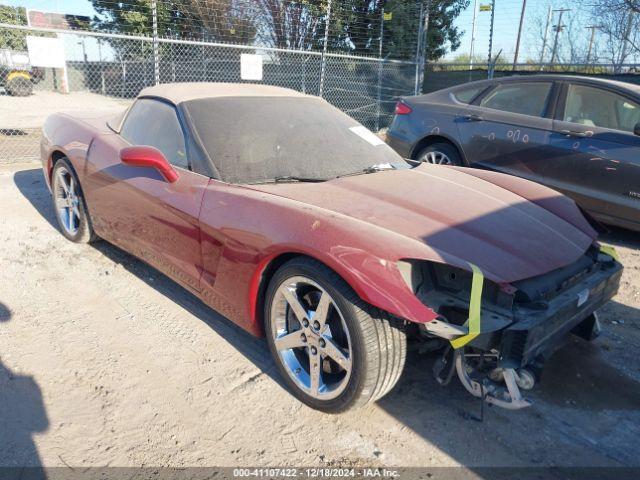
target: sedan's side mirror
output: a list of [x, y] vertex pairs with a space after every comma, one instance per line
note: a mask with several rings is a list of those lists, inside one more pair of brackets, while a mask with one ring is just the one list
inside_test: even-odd
[[169, 163], [161, 151], [152, 146], [133, 146], [124, 148], [120, 152], [120, 158], [123, 164], [130, 166], [154, 168], [162, 175], [167, 182], [172, 183], [178, 180], [178, 174], [175, 170]]
[[634, 128], [634, 134], [638, 136], [640, 136], [640, 122], [636, 124]]

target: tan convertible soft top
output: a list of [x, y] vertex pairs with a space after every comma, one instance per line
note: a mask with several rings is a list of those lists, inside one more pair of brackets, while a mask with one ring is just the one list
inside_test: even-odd
[[310, 97], [294, 90], [285, 88], [258, 84], [224, 83], [206, 82], [195, 82], [193, 83], [176, 83], [162, 84], [146, 88], [142, 90], [138, 97], [154, 97], [164, 99], [176, 105], [180, 103], [196, 99], [222, 97], [246, 97], [250, 96], [287, 97]]

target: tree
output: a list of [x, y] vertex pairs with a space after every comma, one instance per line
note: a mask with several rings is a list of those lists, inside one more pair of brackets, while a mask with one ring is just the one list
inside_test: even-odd
[[601, 50], [609, 63], [613, 64], [615, 73], [619, 73], [624, 63], [628, 62], [630, 58], [640, 54], [640, 0], [595, 0], [591, 5], [592, 21], [597, 24], [604, 40]]
[[317, 1], [301, 0], [297, 1], [287, 0], [259, 0], [258, 4], [260, 9], [259, 13], [261, 28], [261, 39], [264, 44], [280, 48], [307, 50], [317, 48], [321, 45], [324, 34], [324, 27], [326, 19], [327, 5], [326, 0]]
[[460, 14], [465, 9], [469, 6], [470, 0], [432, 0], [431, 4], [427, 37], [427, 61], [435, 61], [447, 54], [447, 53], [456, 51], [460, 46], [460, 41], [464, 31], [459, 30], [454, 24], [455, 20]]
[[439, 59], [450, 51], [455, 51], [460, 45], [460, 38], [464, 32], [454, 25], [454, 21], [464, 9], [468, 7], [470, 0], [409, 0], [347, 0], [339, 2], [340, 6], [332, 16], [331, 36], [335, 47], [347, 48], [356, 54], [378, 55], [380, 36], [380, 24], [383, 12], [392, 17], [384, 23], [383, 55], [393, 58], [415, 58], [420, 22], [421, 3], [425, 8], [429, 5], [429, 22], [427, 36], [427, 59], [431, 61]]
[[[195, 38], [210, 41], [233, 41], [239, 43], [247, 43], [253, 40], [256, 30], [251, 18], [251, 12], [240, 8], [231, 0], [165, 0], [157, 2], [158, 33], [160, 37], [177, 38]], [[150, 0], [129, 0], [126, 5], [110, 0], [92, 0], [93, 7], [98, 14], [94, 19], [94, 26], [101, 30], [116, 33], [123, 33], [150, 36], [152, 32], [152, 9]]]
[[[27, 34], [26, 31], [7, 29], [2, 29], [0, 35], [0, 48], [5, 48], [20, 51], [25, 51], [27, 48], [25, 39]], [[0, 5], [0, 23], [19, 25], [27, 25], [26, 11], [25, 8]]]

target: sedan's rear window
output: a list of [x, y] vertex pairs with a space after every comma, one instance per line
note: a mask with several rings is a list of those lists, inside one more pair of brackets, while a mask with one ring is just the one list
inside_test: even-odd
[[187, 101], [182, 105], [192, 126], [220, 175], [221, 180], [231, 183], [261, 183], [284, 177], [298, 177], [308, 179], [326, 180], [337, 176], [359, 172], [374, 165], [404, 163], [401, 157], [378, 137], [350, 117], [321, 99], [310, 97], [220, 97]]
[[486, 88], [486, 85], [481, 86], [469, 87], [454, 91], [453, 95], [457, 101], [467, 104], [471, 103], [474, 99], [480, 92]]
[[498, 86], [485, 97], [483, 99], [480, 105], [484, 107], [515, 113], [540, 117], [544, 115], [547, 99], [551, 90], [551, 83], [543, 82], [517, 83], [509, 83]]

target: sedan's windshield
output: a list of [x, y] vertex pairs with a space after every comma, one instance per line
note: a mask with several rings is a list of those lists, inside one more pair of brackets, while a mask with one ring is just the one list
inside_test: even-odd
[[400, 156], [384, 143], [381, 139], [347, 115], [320, 99], [309, 97], [221, 97], [188, 101], [184, 103], [184, 109], [196, 133], [213, 162], [223, 181], [231, 183], [254, 183], [288, 181], [321, 181], [358, 172], [365, 173], [379, 170], [375, 166], [388, 165], [392, 168], [408, 166]]

